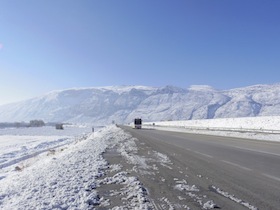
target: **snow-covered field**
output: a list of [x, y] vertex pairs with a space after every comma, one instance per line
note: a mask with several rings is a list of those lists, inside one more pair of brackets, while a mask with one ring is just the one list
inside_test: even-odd
[[172, 121], [152, 122], [144, 123], [144, 126], [151, 128], [166, 130], [177, 131], [192, 133], [207, 134], [214, 135], [227, 136], [260, 140], [280, 141], [280, 116], [266, 116], [264, 117], [255, 117], [233, 118], [227, 118], [213, 119], [199, 120], [177, 121]]
[[84, 126], [64, 126], [64, 130], [57, 130], [53, 127], [49, 126], [41, 127], [33, 128], [35, 127], [25, 128], [14, 128], [0, 129], [0, 168], [1, 170], [0, 175], [0, 179], [4, 177], [6, 173], [9, 173], [10, 169], [16, 166], [19, 168], [22, 167], [22, 162], [38, 155], [47, 151], [49, 152], [57, 147], [69, 144], [87, 133], [91, 132], [91, 128]]

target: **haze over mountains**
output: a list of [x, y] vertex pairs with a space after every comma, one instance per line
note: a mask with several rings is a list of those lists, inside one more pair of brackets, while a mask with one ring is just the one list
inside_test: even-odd
[[280, 115], [280, 84], [272, 85], [258, 85], [226, 90], [217, 90], [209, 86], [191, 86], [190, 88], [184, 89], [172, 86], [160, 87], [161, 88], [142, 86], [122, 86], [70, 89], [50, 92], [40, 97], [34, 98], [17, 103], [9, 104], [0, 106], [0, 122], [29, 121], [35, 119], [41, 119], [47, 122], [59, 122], [90, 123], [98, 125], [111, 123], [113, 121], [117, 123], [127, 123], [132, 121], [136, 117], [140, 117], [145, 121], [177, 120], [200, 119], [258, 116], [271, 116]]

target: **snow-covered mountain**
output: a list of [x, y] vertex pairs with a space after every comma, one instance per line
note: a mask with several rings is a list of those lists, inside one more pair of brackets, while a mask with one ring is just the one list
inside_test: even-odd
[[120, 86], [89, 88], [72, 89], [50, 92], [45, 95], [27, 100], [17, 103], [4, 105], [0, 106], [0, 122], [28, 121], [34, 119], [42, 119], [47, 122], [77, 122], [82, 123], [105, 124], [115, 121], [117, 123], [127, 123], [132, 121], [136, 117], [141, 117], [146, 121], [176, 120], [203, 119], [234, 117], [265, 116], [280, 115], [280, 83], [273, 85], [258, 85], [228, 90], [217, 90], [209, 86], [192, 86], [186, 89], [170, 86], [162, 87], [158, 88], [154, 87], [138, 86]]

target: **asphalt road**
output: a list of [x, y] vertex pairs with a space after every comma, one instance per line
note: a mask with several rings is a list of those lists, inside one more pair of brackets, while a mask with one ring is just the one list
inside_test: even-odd
[[[204, 135], [200, 135], [175, 132], [162, 131], [150, 129], [132, 129], [128, 127], [121, 127], [140, 141], [148, 145], [152, 148], [169, 156], [173, 162], [187, 168], [192, 175], [189, 175], [190, 180], [202, 188], [208, 188], [210, 198], [213, 192], [218, 196], [214, 196], [221, 209], [240, 209], [245, 208], [240, 203], [249, 203], [250, 205], [259, 209], [280, 209], [280, 143], [254, 140]], [[229, 203], [238, 198], [240, 202], [236, 205]], [[206, 179], [196, 179], [197, 176], [202, 177]], [[179, 171], [174, 173], [179, 175]], [[226, 199], [231, 200], [227, 203]], [[219, 187], [220, 191], [215, 189]]]

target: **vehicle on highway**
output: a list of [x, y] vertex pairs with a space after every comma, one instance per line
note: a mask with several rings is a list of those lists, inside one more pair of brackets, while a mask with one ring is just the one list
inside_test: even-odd
[[140, 118], [135, 118], [134, 121], [134, 128], [137, 129], [141, 129], [142, 127], [142, 119]]

